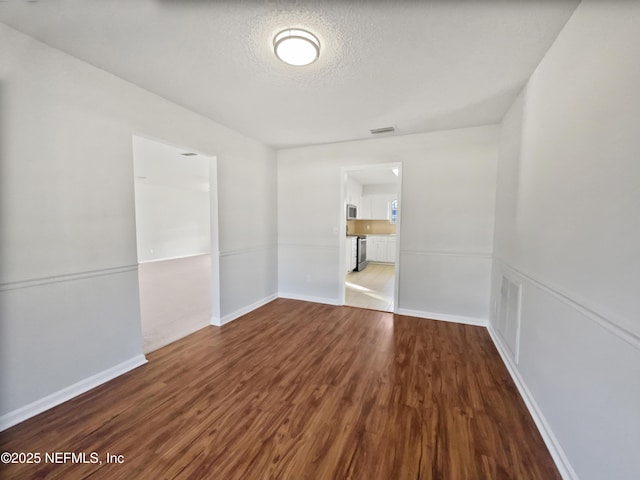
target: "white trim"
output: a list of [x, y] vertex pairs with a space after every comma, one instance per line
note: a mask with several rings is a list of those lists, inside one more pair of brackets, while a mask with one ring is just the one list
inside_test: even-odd
[[222, 257], [237, 255], [248, 254], [268, 251], [273, 250], [278, 248], [278, 246], [274, 244], [275, 245], [269, 245], [254, 247], [245, 248], [243, 249], [227, 250], [219, 252], [219, 256]]
[[447, 322], [464, 324], [469, 325], [486, 327], [488, 324], [488, 320], [483, 318], [454, 315], [439, 313], [421, 311], [399, 308], [396, 314], [402, 315]]
[[461, 251], [448, 250], [401, 250], [401, 254], [405, 255], [424, 256], [445, 256], [468, 257], [477, 257], [487, 259], [492, 259], [493, 257], [492, 252]]
[[525, 280], [534, 286], [551, 295], [562, 302], [596, 323], [625, 342], [640, 350], [640, 336], [622, 325], [624, 322], [615, 320], [607, 317], [582, 301], [573, 298], [568, 294], [512, 266], [502, 259], [494, 255], [494, 260], [503, 268]]
[[489, 323], [487, 330], [515, 384], [547, 447], [561, 475], [564, 480], [578, 480], [578, 476], [571, 465], [562, 448], [536, 402], [534, 398], [510, 357], [507, 353], [507, 349], [503, 345], [499, 335], [494, 331], [492, 326]]
[[317, 303], [338, 306], [340, 305], [339, 301], [335, 298], [319, 297], [305, 295], [285, 292], [278, 292], [278, 297], [280, 298], [305, 301], [313, 303]]
[[128, 360], [62, 389], [36, 401], [1, 416], [0, 419], [0, 432], [13, 426], [82, 394], [119, 376], [147, 363], [146, 357], [141, 354]]
[[179, 256], [169, 257], [164, 257], [151, 260], [139, 260], [138, 264], [145, 264], [161, 262], [166, 261], [176, 260], [194, 257], [211, 255], [211, 253], [207, 251], [207, 252], [196, 253], [183, 255]]
[[397, 234], [395, 235], [394, 270], [394, 292], [393, 303], [394, 313], [397, 312], [399, 306], [400, 290], [401, 257], [401, 240], [403, 209], [402, 195], [404, 184], [404, 170], [403, 163], [399, 161], [398, 168], [398, 186], [396, 202], [396, 218], [395, 225]]
[[274, 300], [278, 297], [275, 293], [262, 299], [247, 306], [241, 308], [222, 317], [223, 318], [212, 317], [210, 324], [219, 327], [232, 321], [258, 308]]
[[46, 277], [22, 280], [8, 282], [0, 284], [0, 291], [28, 288], [44, 285], [78, 280], [108, 275], [118, 274], [137, 270], [138, 264], [127, 265], [79, 272], [74, 273], [54, 275]]
[[[400, 274], [400, 260], [401, 254], [400, 250], [402, 226], [402, 199], [404, 171], [403, 170], [403, 161], [395, 162], [345, 166], [340, 169], [340, 182], [339, 186], [340, 190], [339, 214], [337, 218], [339, 228], [338, 233], [340, 238], [346, 238], [346, 208], [345, 210], [348, 176], [349, 172], [365, 170], [381, 170], [398, 169], [397, 200], [397, 216], [395, 224], [396, 230], [396, 246], [394, 254], [395, 259], [393, 304], [396, 309], [399, 302]], [[338, 241], [339, 260], [338, 277], [337, 281], [340, 288], [339, 295], [337, 301], [323, 302], [319, 302], [337, 305], [345, 305], [346, 291], [346, 287], [344, 274], [345, 248], [345, 241]]]
[[346, 287], [345, 271], [350, 272], [350, 265], [345, 265], [347, 251], [353, 247], [352, 241], [347, 247], [348, 230], [347, 227], [347, 206], [348, 175], [346, 170], [343, 166], [340, 170], [339, 183], [339, 207], [337, 221], [339, 226], [338, 235], [338, 255], [337, 284], [339, 287], [339, 295], [337, 301], [338, 305], [344, 305], [346, 295], [345, 291]]
[[[300, 243], [279, 243], [277, 248], [293, 248], [316, 249], [328, 249], [333, 250], [340, 249], [340, 244], [314, 244], [304, 243], [306, 244]], [[345, 237], [346, 239], [346, 234]]]

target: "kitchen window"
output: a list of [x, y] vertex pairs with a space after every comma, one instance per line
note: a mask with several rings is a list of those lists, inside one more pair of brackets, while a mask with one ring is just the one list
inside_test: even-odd
[[392, 224], [396, 224], [397, 216], [397, 199], [394, 199], [390, 204], [390, 223]]

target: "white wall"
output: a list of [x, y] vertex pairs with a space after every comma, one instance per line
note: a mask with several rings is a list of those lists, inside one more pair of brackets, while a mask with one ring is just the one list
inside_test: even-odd
[[209, 192], [200, 190], [136, 181], [136, 214], [138, 249], [138, 259], [139, 263], [206, 254], [210, 252], [209, 203]]
[[[501, 275], [509, 275], [522, 285], [522, 297], [518, 359], [500, 344], [509, 363], [538, 412], [548, 439], [557, 444], [555, 453], [568, 478], [575, 475], [582, 479], [636, 479], [640, 471], [640, 354], [640, 112], [640, 4], [631, 2], [605, 2], [585, 0], [581, 3], [503, 121], [496, 204], [495, 254], [492, 296], [495, 303], [499, 300]], [[492, 313], [492, 328], [497, 328], [497, 312]]]
[[[210, 165], [212, 158], [185, 149], [167, 145], [134, 135], [133, 142], [135, 186], [135, 204], [137, 249], [138, 263], [211, 253], [210, 207]], [[185, 152], [196, 153], [192, 156], [181, 155]]]
[[387, 184], [371, 184], [363, 186], [363, 195], [375, 195], [394, 194], [398, 193], [399, 187], [398, 183], [389, 183]]
[[[219, 229], [220, 258], [213, 249], [214, 271], [220, 270], [213, 287], [220, 289], [219, 319], [276, 294], [276, 162], [274, 150], [0, 24], [0, 49], [1, 203], [0, 374], [0, 427], [37, 411], [34, 402], [101, 373], [124, 362], [143, 361], [137, 284], [132, 135], [136, 133], [217, 156], [217, 184], [219, 208], [212, 212], [212, 228]], [[238, 271], [251, 272], [251, 283], [239, 278]]]
[[343, 167], [399, 162], [403, 163], [403, 178], [401, 208], [402, 222], [399, 291], [399, 307], [401, 311], [426, 316], [437, 316], [481, 323], [488, 319], [490, 274], [493, 234], [494, 199], [498, 140], [498, 126], [489, 126], [425, 134], [395, 137], [282, 150], [278, 151], [278, 173], [279, 291], [282, 296], [338, 303], [343, 284], [340, 280], [340, 229], [344, 216], [340, 203], [341, 187], [341, 172]]

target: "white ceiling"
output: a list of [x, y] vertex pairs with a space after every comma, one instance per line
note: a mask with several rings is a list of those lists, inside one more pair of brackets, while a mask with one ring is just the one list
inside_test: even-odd
[[391, 168], [379, 168], [371, 167], [366, 169], [349, 171], [348, 176], [352, 178], [362, 185], [378, 185], [399, 184], [399, 177], [394, 174]]
[[[190, 0], [48, 0], [24, 2], [0, 2], [0, 21], [49, 44], [183, 106], [273, 146], [283, 147], [370, 138], [369, 129], [395, 124], [396, 135], [498, 123], [575, 8], [579, 0], [429, 0], [422, 1], [254, 0], [222, 1]], [[274, 57], [272, 41], [275, 34], [287, 27], [300, 27], [313, 32], [321, 41], [321, 58], [308, 67], [291, 67]]]

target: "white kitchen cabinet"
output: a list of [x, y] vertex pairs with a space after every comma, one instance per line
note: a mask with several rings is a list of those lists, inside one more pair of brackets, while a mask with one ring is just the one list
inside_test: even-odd
[[360, 201], [357, 212], [357, 219], [369, 219], [371, 214], [370, 202], [366, 196], [362, 196], [359, 200]]
[[371, 219], [383, 219], [387, 220], [390, 219], [390, 202], [387, 196], [380, 196], [376, 195], [371, 197]]
[[367, 261], [379, 262], [381, 257], [381, 247], [382, 241], [380, 237], [373, 235], [367, 235]]
[[347, 204], [354, 205], [358, 208], [358, 212], [360, 209], [361, 197], [358, 195], [352, 194], [354, 195], [348, 195], [346, 201]]
[[352, 242], [351, 246], [350, 265], [350, 271], [354, 271], [357, 267], [357, 237], [351, 237]]
[[390, 220], [391, 216], [391, 202], [396, 199], [398, 195], [392, 194], [381, 194], [379, 195], [368, 195], [362, 196], [360, 207], [358, 214], [358, 218], [376, 220]]
[[396, 257], [396, 237], [394, 236], [389, 236], [388, 238], [387, 236], [386, 251], [386, 262], [391, 263], [395, 263]]
[[361, 198], [361, 203], [358, 218], [367, 219], [384, 219], [385, 217], [379, 215], [383, 215], [380, 206], [381, 201], [376, 196], [370, 195], [366, 195]]
[[395, 263], [396, 253], [396, 240], [395, 236], [389, 235], [367, 235], [367, 259], [372, 262], [391, 263]]
[[345, 261], [346, 273], [353, 271], [357, 265], [357, 237], [353, 236], [346, 237], [345, 250]]

